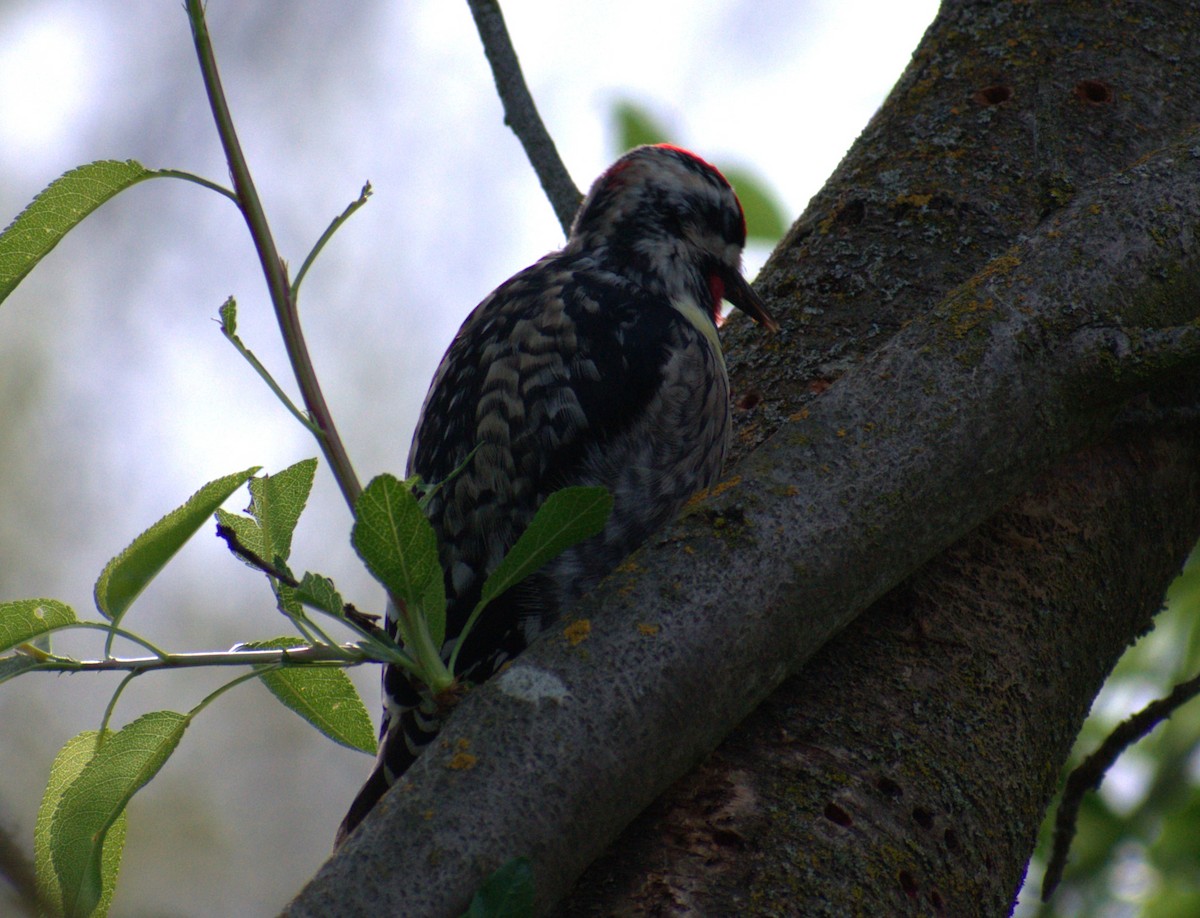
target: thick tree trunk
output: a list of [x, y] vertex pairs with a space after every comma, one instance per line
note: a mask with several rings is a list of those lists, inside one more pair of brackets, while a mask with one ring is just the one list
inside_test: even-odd
[[[1196, 431], [1160, 433], [1141, 427], [1065, 461], [998, 517], [937, 559], [852, 624], [754, 714], [709, 761], [678, 784], [623, 834], [560, 907], [560, 914], [1005, 914], [1015, 896], [1061, 765], [1096, 692], [1123, 649], [1145, 629], [1200, 530]], [[746, 427], [747, 441], [778, 424], [778, 417], [870, 349], [877, 333], [895, 328], [1094, 180], [1170, 142], [1200, 117], [1194, 76], [1200, 71], [1200, 16], [1191, 5], [1139, 4], [1136, 20], [1108, 5], [945, 3], [902, 82], [760, 277], [760, 290], [808, 304], [804, 356], [735, 350], [756, 362], [735, 372], [743, 391], [767, 392], [766, 410]]]
[[[1200, 121], [1200, 12], [1178, 4], [1139, 4], [1136, 21], [1112, 5], [946, 3], [896, 90], [763, 271], [759, 288], [786, 324], [780, 339], [754, 352], [735, 328], [726, 340], [745, 413], [743, 444], [759, 447], [724, 489], [582, 604], [592, 634], [578, 647], [553, 634], [461, 705], [443, 736], [293, 904], [292, 914], [457, 914], [481, 879], [510, 856], [532, 856], [541, 910], [560, 898], [588, 861], [667, 783], [679, 777], [833, 633], [889, 589], [891, 594], [773, 698], [744, 734], [680, 789], [684, 810], [665, 808], [627, 839], [566, 905], [567, 913], [680, 904], [698, 912], [831, 913], [1004, 913], [1026, 862], [1041, 811], [1088, 701], [1121, 649], [1142, 629], [1197, 527], [1196, 443], [1189, 432], [1078, 449], [1103, 438], [1122, 399], [1196, 357], [1196, 228], [1200, 223], [1200, 172], [1190, 143], [1098, 184]], [[694, 851], [723, 858], [706, 887]], [[978, 532], [969, 532], [1034, 483], [1037, 487]], [[964, 538], [897, 591], [902, 577]], [[664, 839], [684, 841], [678, 860]]]
[[1033, 490], [862, 615], [754, 713], [703, 766], [677, 784], [617, 840], [560, 907], [560, 915], [641, 914], [863, 916], [915, 914], [958, 916], [1008, 914], [1050, 795], [1094, 694], [1130, 638], [1148, 628], [1165, 588], [1195, 539], [1200, 512], [1200, 437], [1194, 432], [1088, 449], [1061, 464]]

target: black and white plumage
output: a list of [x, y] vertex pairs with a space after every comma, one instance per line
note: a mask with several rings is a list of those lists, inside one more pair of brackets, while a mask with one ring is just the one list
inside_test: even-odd
[[[457, 677], [473, 685], [484, 681], [557, 618], [565, 605], [593, 587], [648, 536], [671, 520], [694, 493], [717, 482], [730, 429], [729, 385], [716, 329], [722, 300], [726, 299], [772, 331], [778, 326], [740, 273], [746, 223], [735, 193], [719, 171], [684, 149], [661, 145], [636, 148], [618, 160], [595, 182], [577, 214], [565, 247], [543, 258], [498, 287], [467, 317], [436, 372], [424, 404], [408, 460], [408, 472], [428, 482], [446, 482], [428, 507], [446, 576], [448, 650], [478, 599], [482, 585], [550, 493], [570, 485], [602, 485], [614, 496], [613, 510], [603, 531], [560, 556], [486, 608], [459, 655]], [[343, 839], [438, 731], [437, 707], [396, 667], [385, 667], [381, 751], [374, 771], [353, 805], [339, 833]]]

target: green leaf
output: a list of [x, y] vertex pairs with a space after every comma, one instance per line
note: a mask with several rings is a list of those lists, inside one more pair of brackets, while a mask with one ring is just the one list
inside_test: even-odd
[[274, 475], [264, 475], [251, 479], [249, 486], [252, 501], [246, 510], [252, 517], [246, 517], [219, 510], [217, 515], [221, 523], [232, 528], [243, 546], [270, 563], [288, 560], [293, 534], [311, 491], [318, 461], [313, 457], [296, 463]]
[[409, 488], [392, 475], [384, 474], [373, 479], [362, 492], [355, 506], [355, 523], [352, 530], [352, 543], [369, 570], [392, 595], [406, 603], [410, 610], [418, 610], [425, 615], [433, 645], [439, 648], [444, 639], [445, 621], [445, 599], [443, 574], [438, 561], [436, 534]]
[[33, 638], [73, 624], [77, 619], [72, 609], [60, 601], [49, 599], [27, 599], [0, 603], [0, 652], [8, 650]]
[[129, 546], [107, 564], [96, 583], [94, 592], [96, 605], [101, 613], [114, 622], [118, 621], [135, 599], [190, 537], [211, 517], [220, 504], [257, 471], [258, 466], [209, 482], [188, 499], [186, 503], [172, 511], [135, 538]]
[[[291, 666], [263, 671], [259, 678], [278, 700], [336, 743], [373, 755], [378, 751], [373, 727], [365, 706], [352, 682], [342, 669], [324, 666]], [[239, 649], [260, 649], [305, 646], [305, 642], [293, 637], [281, 637], [265, 641], [246, 643]]]
[[132, 160], [124, 161], [100, 161], [77, 167], [55, 180], [34, 199], [0, 235], [0, 303], [19, 285], [22, 279], [56, 246], [67, 233], [98, 207], [124, 189], [159, 174]]
[[512, 859], [491, 874], [474, 896], [463, 918], [524, 918], [534, 913], [534, 889], [532, 868], [528, 857], [518, 857]]
[[292, 537], [300, 516], [303, 511], [312, 488], [317, 464], [316, 457], [298, 462], [274, 475], [266, 475], [252, 479], [250, 483], [252, 502], [248, 509], [262, 530], [263, 556], [270, 560], [277, 558], [286, 560], [290, 555]]
[[644, 144], [656, 144], [670, 142], [667, 129], [643, 107], [631, 101], [625, 100], [615, 104], [614, 111], [618, 150], [623, 152]]
[[227, 337], [236, 338], [237, 322], [237, 305], [234, 296], [229, 296], [219, 309], [219, 315], [221, 323], [221, 330]]
[[[65, 791], [76, 779], [95, 752], [98, 731], [87, 731], [72, 738], [60, 751], [52, 764], [48, 783], [37, 817], [34, 842], [36, 874], [39, 894], [55, 915], [63, 912], [63, 897], [53, 864], [53, 849], [51, 843], [51, 828], [55, 811]], [[113, 822], [104, 839], [100, 861], [101, 893], [94, 915], [103, 917], [109, 909], [120, 867], [126, 832], [126, 815], [123, 811]]]
[[604, 487], [569, 487], [551, 494], [539, 509], [527, 528], [485, 582], [480, 598], [459, 635], [450, 658], [449, 669], [454, 672], [459, 651], [478, 618], [490, 602], [510, 588], [535, 572], [546, 563], [573, 545], [601, 531], [611, 511], [613, 502], [611, 494]]
[[742, 205], [746, 220], [748, 240], [773, 244], [785, 234], [787, 226], [782, 207], [777, 197], [758, 176], [747, 170], [737, 167], [722, 167], [722, 172], [735, 190]]
[[345, 602], [340, 594], [336, 589], [332, 580], [324, 576], [310, 572], [305, 572], [298, 589], [293, 592], [294, 598], [303, 604], [323, 611], [335, 617], [344, 617]]
[[480, 607], [494, 599], [573, 545], [602, 531], [613, 505], [612, 495], [603, 487], [569, 487], [551, 494], [539, 509], [525, 531], [485, 582], [479, 603]]
[[65, 915], [88, 916], [102, 898], [105, 882], [103, 875], [105, 837], [124, 810], [132, 796], [158, 772], [177, 746], [192, 717], [169, 711], [157, 711], [143, 715], [119, 731], [109, 735], [63, 791], [54, 809], [49, 831], [50, 856], [62, 895]]

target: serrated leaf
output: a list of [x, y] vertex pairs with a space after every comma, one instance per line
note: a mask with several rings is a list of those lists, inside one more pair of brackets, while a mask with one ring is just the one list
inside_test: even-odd
[[298, 589], [294, 591], [295, 599], [301, 603], [324, 611], [331, 615], [339, 617], [343, 617], [345, 604], [341, 595], [336, 589], [332, 580], [321, 575], [310, 572], [305, 572]]
[[737, 167], [722, 167], [722, 172], [735, 190], [741, 203], [745, 217], [748, 240], [773, 244], [781, 238], [786, 231], [787, 226], [782, 207], [778, 198], [758, 176], [747, 170]]
[[218, 520], [233, 529], [242, 545], [268, 562], [286, 561], [290, 554], [293, 533], [307, 502], [313, 484], [317, 462], [314, 457], [300, 461], [273, 475], [263, 475], [251, 479], [249, 486], [252, 501], [247, 508], [250, 518], [218, 510]]
[[182, 546], [213, 514], [220, 504], [257, 471], [258, 466], [211, 481], [194, 494], [181, 506], [170, 512], [134, 539], [130, 545], [107, 564], [96, 583], [94, 591], [96, 605], [102, 614], [116, 623], [134, 600]]
[[61, 892], [65, 915], [88, 916], [103, 897], [103, 851], [106, 834], [124, 810], [132, 796], [157, 773], [178, 745], [192, 717], [170, 711], [158, 711], [145, 714], [106, 738], [94, 755], [83, 765], [76, 778], [67, 785], [54, 809], [49, 832], [50, 856]]
[[26, 207], [0, 235], [0, 303], [4, 300], [43, 257], [47, 255], [71, 229], [102, 204], [126, 188], [160, 174], [132, 160], [122, 161], [109, 160], [90, 163], [73, 169], [52, 182]]
[[524, 918], [534, 913], [534, 888], [532, 868], [528, 857], [518, 857], [512, 859], [491, 874], [474, 896], [463, 918]]
[[643, 107], [631, 101], [626, 100], [616, 103], [613, 111], [617, 135], [618, 150], [623, 152], [644, 144], [656, 144], [669, 142], [668, 130]]
[[219, 316], [223, 333], [232, 338], [236, 338], [237, 322], [237, 305], [234, 296], [229, 296], [219, 309]]
[[[256, 521], [252, 518], [218, 508], [215, 513], [218, 524], [232, 530], [239, 544], [262, 557], [262, 532]], [[230, 546], [231, 553], [245, 564], [255, 570], [260, 570], [257, 566], [234, 552]]]
[[[66, 789], [76, 779], [95, 751], [97, 731], [87, 731], [72, 738], [60, 751], [52, 764], [47, 786], [36, 820], [34, 844], [36, 873], [39, 895], [55, 915], [63, 912], [63, 897], [54, 868], [51, 841], [51, 826], [55, 811]], [[92, 916], [102, 916], [108, 913], [120, 867], [125, 839], [127, 821], [126, 814], [123, 810], [109, 829], [103, 841], [103, 852], [100, 859], [101, 895]]]
[[485, 605], [530, 575], [571, 546], [602, 531], [614, 503], [611, 494], [603, 487], [569, 487], [551, 494], [539, 509], [525, 531], [485, 582], [478, 606]]
[[0, 603], [0, 653], [34, 638], [72, 624], [78, 621], [71, 607], [54, 599], [27, 599]]
[[444, 579], [438, 560], [436, 534], [411, 491], [392, 475], [384, 474], [373, 479], [363, 491], [355, 506], [355, 523], [352, 530], [352, 543], [369, 570], [390, 593], [406, 603], [410, 609], [419, 609], [425, 614], [434, 646], [439, 647], [444, 639], [445, 619]]
[[252, 479], [250, 485], [252, 500], [249, 511], [260, 526], [263, 534], [263, 556], [268, 560], [289, 558], [294, 530], [305, 507], [313, 484], [317, 462], [314, 457], [299, 462], [273, 475], [266, 475]]
[[[354, 685], [342, 669], [332, 667], [293, 666], [263, 671], [259, 678], [278, 700], [332, 740], [342, 745], [373, 755], [377, 749], [375, 734], [369, 715]], [[243, 649], [259, 649], [304, 646], [304, 642], [293, 637], [280, 638], [244, 644]]]

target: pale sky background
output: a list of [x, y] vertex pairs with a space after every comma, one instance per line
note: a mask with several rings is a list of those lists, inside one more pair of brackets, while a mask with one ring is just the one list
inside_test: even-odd
[[[381, 471], [402, 472], [413, 425], [435, 365], [466, 313], [496, 284], [562, 242], [561, 232], [502, 114], [467, 6], [450, 0], [353, 3], [210, 0], [208, 14], [227, 94], [281, 251], [297, 267], [313, 241], [369, 178], [376, 195], [331, 244], [304, 285], [301, 314], [325, 391], [363, 482]], [[239, 298], [241, 336], [282, 381], [291, 382], [246, 229], [228, 200], [186, 183], [153, 180], [108, 203], [68, 238], [0, 309], [0, 600], [52, 595], [91, 615], [91, 584], [104, 563], [137, 533], [208, 480], [254, 464], [273, 472], [318, 450], [220, 336], [213, 318], [226, 295]], [[676, 141], [708, 158], [755, 168], [794, 217], [800, 213], [895, 82], [937, 8], [933, 0], [657, 0], [541, 3], [507, 0], [504, 11], [533, 93], [575, 181], [584, 188], [615, 157], [612, 104], [632, 98], [673, 128]], [[327, 856], [334, 829], [371, 763], [319, 736], [254, 683], [236, 689], [202, 715], [159, 777], [135, 799], [115, 915], [273, 915]], [[77, 164], [109, 157], [189, 170], [223, 182], [227, 174], [203, 95], [182, 5], [174, 0], [0, 0], [0, 224], [7, 223], [47, 182]], [[174, 650], [215, 649], [284, 632], [263, 579], [231, 559], [207, 528], [141, 598], [126, 623]], [[34, 675], [0, 687], [0, 820], [28, 840], [50, 761], [70, 735], [97, 726], [115, 680]], [[295, 566], [329, 573], [360, 608], [378, 609], [380, 597], [348, 547], [349, 515], [323, 468], [294, 549]], [[221, 679], [210, 675], [151, 674], [136, 680], [117, 708], [117, 726], [158, 707], [186, 711]], [[377, 673], [354, 674], [376, 717]], [[100, 645], [91, 638], [59, 645], [94, 656]]]

